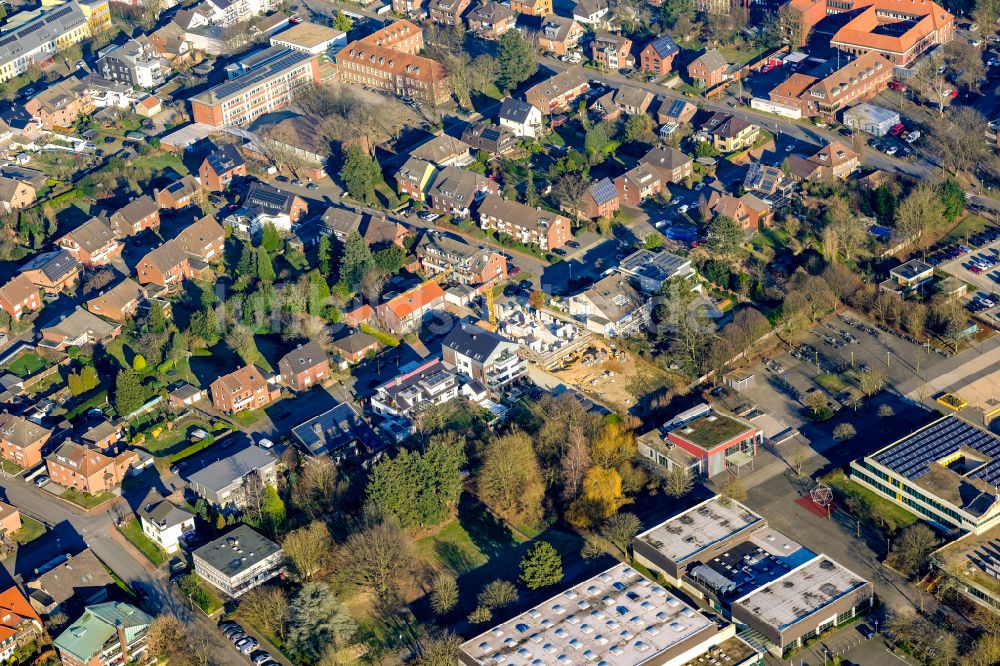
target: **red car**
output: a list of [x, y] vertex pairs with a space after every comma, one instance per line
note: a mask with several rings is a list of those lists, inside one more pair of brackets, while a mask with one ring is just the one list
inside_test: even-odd
[[905, 125], [902, 123], [897, 123], [889, 130], [889, 134], [895, 136], [899, 135], [901, 133], [905, 130]]
[[975, 274], [979, 274], [983, 273], [983, 269], [981, 268], [977, 265], [974, 264], [969, 266], [968, 270], [973, 273]]
[[763, 73], [767, 73], [773, 70], [775, 66], [773, 64], [769, 64], [765, 66], [761, 69], [762, 74]]
[[520, 267], [519, 267], [515, 265], [510, 265], [508, 271], [508, 275], [514, 276], [520, 273], [521, 271]]
[[905, 92], [906, 88], [904, 84], [896, 81], [891, 81], [893, 82], [889, 82], [888, 87], [893, 90], [900, 92]]
[[950, 99], [954, 99], [958, 97], [959, 93], [957, 90], [951, 90], [949, 94]]

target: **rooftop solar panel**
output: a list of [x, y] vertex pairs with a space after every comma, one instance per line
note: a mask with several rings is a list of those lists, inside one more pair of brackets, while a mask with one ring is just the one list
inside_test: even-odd
[[590, 187], [591, 194], [596, 204], [600, 205], [612, 200], [617, 196], [617, 191], [613, 184], [608, 178], [605, 178]]
[[968, 447], [994, 459], [992, 463], [985, 465], [970, 475], [992, 484], [1000, 480], [1000, 437], [976, 427], [956, 417], [952, 416], [941, 420], [902, 440], [895, 445], [874, 456], [874, 460], [911, 480], [917, 479], [927, 473], [929, 464], [947, 456], [962, 447]]
[[309, 53], [288, 50], [286, 54], [272, 60], [265, 65], [233, 80], [208, 91], [216, 98], [222, 99], [236, 94], [251, 87], [255, 84], [265, 80], [284, 70], [312, 57]]

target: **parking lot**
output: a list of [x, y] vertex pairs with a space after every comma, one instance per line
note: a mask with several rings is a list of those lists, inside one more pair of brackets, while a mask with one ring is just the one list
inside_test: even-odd
[[[846, 407], [845, 399], [849, 388], [856, 385], [860, 374], [872, 368], [886, 373], [887, 385], [902, 395], [920, 386], [936, 365], [946, 358], [933, 348], [883, 328], [853, 312], [847, 312], [817, 324], [797, 347], [765, 360], [750, 368], [756, 377], [755, 386], [742, 391], [758, 405], [766, 405], [769, 414], [787, 427], [798, 428], [805, 424], [805, 409], [802, 402], [808, 393], [822, 391], [827, 394], [829, 407], [835, 412]], [[767, 436], [778, 434], [765, 432]]]
[[934, 253], [928, 257], [928, 262], [941, 270], [974, 287], [969, 296], [968, 309], [988, 318], [997, 318], [1000, 300], [996, 295], [1000, 288], [1000, 228], [990, 227], [985, 230], [972, 236], [966, 243], [954, 245]]

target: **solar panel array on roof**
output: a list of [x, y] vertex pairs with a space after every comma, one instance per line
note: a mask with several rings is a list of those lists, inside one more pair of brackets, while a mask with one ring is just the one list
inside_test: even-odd
[[962, 447], [967, 447], [988, 456], [994, 460], [969, 474], [969, 478], [978, 478], [992, 485], [1000, 485], [1000, 437], [977, 427], [955, 416], [950, 416], [940, 420], [902, 440], [874, 456], [874, 460], [911, 480], [917, 479], [927, 473], [930, 464], [953, 453]]
[[679, 52], [679, 48], [675, 41], [668, 35], [664, 35], [651, 42], [651, 45], [658, 55], [662, 58]]
[[685, 102], [681, 100], [674, 100], [671, 104], [667, 113], [668, 117], [679, 117], [682, 113], [685, 107]]
[[266, 80], [285, 69], [292, 67], [312, 57], [310, 53], [289, 50], [286, 54], [272, 60], [263, 66], [230, 82], [221, 85], [208, 91], [217, 99], [222, 99], [239, 93], [255, 84]]
[[617, 197], [617, 191], [610, 179], [605, 178], [590, 186], [590, 193], [597, 205], [601, 205], [610, 201]]

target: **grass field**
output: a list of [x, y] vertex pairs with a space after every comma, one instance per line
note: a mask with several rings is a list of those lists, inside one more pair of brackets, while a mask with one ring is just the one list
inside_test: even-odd
[[848, 388], [847, 384], [837, 374], [831, 373], [825, 373], [815, 377], [814, 381], [825, 390], [835, 396]]
[[68, 489], [60, 496], [65, 500], [69, 501], [87, 510], [92, 509], [111, 499], [114, 496], [109, 492], [103, 492], [96, 495], [77, 491], [73, 489]]
[[31, 518], [22, 514], [21, 517], [21, 528], [13, 534], [13, 539], [20, 545], [26, 544], [42, 536], [46, 531], [45, 526]]
[[145, 441], [141, 446], [154, 456], [166, 456], [176, 454], [190, 446], [189, 436], [194, 429], [201, 429], [211, 433], [212, 429], [206, 421], [195, 419], [174, 424], [173, 430], [164, 429], [160, 432], [159, 437], [153, 437], [151, 432], [147, 432]]
[[981, 217], [971, 214], [966, 216], [950, 231], [942, 238], [942, 242], [949, 243], [963, 242], [970, 236], [982, 230], [991, 224], [989, 221]]
[[33, 352], [28, 351], [18, 355], [14, 360], [7, 364], [6, 369], [11, 373], [22, 378], [30, 377], [46, 367], [48, 365], [45, 360]]
[[189, 171], [180, 158], [174, 155], [166, 153], [160, 153], [137, 157], [133, 162], [133, 167], [143, 167], [148, 168], [154, 172], [161, 172], [170, 169], [182, 175], [188, 175]]
[[207, 614], [211, 615], [223, 605], [218, 596], [208, 583], [203, 582], [198, 575], [192, 573], [180, 579], [178, 585], [182, 593], [189, 598], [200, 608]]
[[460, 575], [487, 563], [489, 558], [476, 546], [469, 534], [457, 518], [445, 525], [437, 535], [425, 537], [417, 541], [416, 546], [418, 554], [431, 565], [443, 570], [449, 570], [456, 575]]
[[166, 555], [154, 542], [145, 535], [138, 519], [133, 518], [118, 528], [124, 537], [154, 564], [158, 566], [162, 564], [166, 561]]
[[842, 470], [837, 470], [824, 476], [819, 480], [831, 486], [841, 498], [854, 498], [864, 505], [869, 516], [873, 515], [876, 507], [881, 514], [889, 518], [900, 529], [917, 522], [919, 518], [902, 507], [878, 495], [872, 491], [849, 479]]

